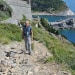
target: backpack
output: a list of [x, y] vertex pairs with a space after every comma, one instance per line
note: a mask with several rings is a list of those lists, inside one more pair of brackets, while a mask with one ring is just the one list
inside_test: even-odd
[[25, 27], [27, 26], [23, 26], [23, 32], [24, 36], [28, 37], [31, 36], [31, 30], [32, 30], [31, 26]]

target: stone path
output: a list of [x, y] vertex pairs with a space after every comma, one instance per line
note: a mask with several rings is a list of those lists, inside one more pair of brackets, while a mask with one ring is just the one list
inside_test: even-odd
[[39, 41], [35, 41], [33, 42], [34, 44], [34, 49], [32, 53], [32, 55], [25, 54], [24, 41], [20, 42], [13, 42], [8, 45], [0, 45], [0, 75], [71, 75], [69, 72], [65, 71], [61, 71], [61, 68], [58, 64], [54, 63], [49, 63], [51, 64], [47, 63], [43, 63], [46, 61], [46, 57], [47, 59], [50, 55], [52, 58], [52, 54], [49, 52], [48, 51], [48, 50], [43, 44], [38, 42]]

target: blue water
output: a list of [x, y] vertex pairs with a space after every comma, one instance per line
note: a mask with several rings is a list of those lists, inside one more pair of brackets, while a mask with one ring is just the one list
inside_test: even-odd
[[[49, 22], [53, 22], [63, 20], [69, 18], [75, 18], [75, 16], [56, 16], [44, 15], [39, 15], [39, 17], [44, 18], [46, 18]], [[37, 16], [32, 16], [35, 17]]]
[[[67, 37], [68, 40], [74, 43], [75, 43], [75, 30], [61, 30], [60, 33]], [[65, 1], [68, 7], [75, 13], [75, 0], [62, 0]]]
[[60, 34], [62, 34], [71, 42], [75, 43], [75, 30], [62, 30], [61, 29]]

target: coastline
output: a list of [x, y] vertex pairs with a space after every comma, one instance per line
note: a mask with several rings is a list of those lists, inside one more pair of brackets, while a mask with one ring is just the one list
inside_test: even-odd
[[54, 14], [56, 13], [54, 13], [42, 12], [32, 12], [32, 15], [41, 15], [54, 16], [75, 16], [75, 13], [69, 9], [64, 11], [63, 11], [59, 13]]
[[57, 15], [55, 14], [52, 13], [52, 14], [45, 12], [32, 12], [32, 15]]

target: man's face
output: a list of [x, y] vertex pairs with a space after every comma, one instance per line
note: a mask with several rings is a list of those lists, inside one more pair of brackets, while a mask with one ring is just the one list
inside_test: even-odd
[[28, 26], [30, 25], [28, 20], [27, 22], [26, 20], [25, 25]]

